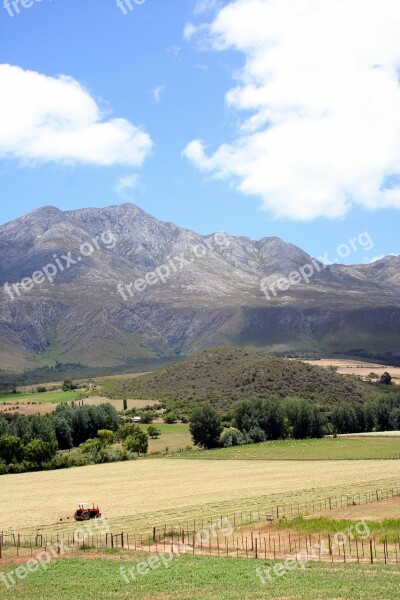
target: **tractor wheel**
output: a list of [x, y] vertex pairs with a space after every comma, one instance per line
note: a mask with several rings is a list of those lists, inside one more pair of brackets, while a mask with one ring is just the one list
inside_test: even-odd
[[81, 515], [83, 521], [84, 520], [90, 520], [90, 512], [88, 511], [83, 511]]

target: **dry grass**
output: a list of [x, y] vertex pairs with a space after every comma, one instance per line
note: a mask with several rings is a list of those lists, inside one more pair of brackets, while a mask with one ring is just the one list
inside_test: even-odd
[[357, 521], [363, 520], [380, 522], [389, 519], [400, 519], [400, 499], [397, 497], [387, 499], [385, 500], [368, 504], [345, 507], [322, 512], [322, 514], [332, 519], [347, 519]]
[[362, 361], [343, 359], [322, 359], [320, 360], [310, 360], [302, 361], [315, 366], [326, 367], [338, 367], [337, 371], [339, 374], [356, 375], [366, 379], [371, 372], [376, 373], [380, 377], [386, 370], [390, 373], [393, 379], [394, 383], [400, 384], [400, 368], [398, 367], [389, 366], [375, 363], [370, 363]]
[[[92, 396], [83, 400], [84, 404], [91, 406], [98, 405], [104, 403], [108, 403], [115, 407], [117, 411], [123, 411], [123, 400], [111, 399], [105, 397], [97, 396]], [[154, 400], [128, 399], [127, 402], [128, 409], [142, 409], [148, 406], [153, 406], [159, 403]]]
[[[111, 375], [97, 377], [91, 378], [78, 378], [77, 382], [78, 381], [82, 381], [89, 380], [99, 382], [103, 380], [116, 379], [132, 379], [144, 375], [148, 374], [147, 370], [146, 372], [136, 373], [130, 373]], [[59, 380], [61, 381], [45, 382], [42, 384], [39, 383], [26, 385], [22, 386], [18, 386], [18, 391], [22, 393], [26, 392], [30, 392], [33, 388], [35, 388], [39, 385], [43, 385], [48, 388], [53, 387], [61, 388], [63, 381]]]
[[342, 434], [337, 437], [341, 439], [346, 438], [400, 438], [400, 431], [384, 431], [382, 432], [372, 432], [362, 433], [346, 434]]
[[45, 403], [32, 405], [20, 402], [22, 403], [16, 404], [0, 404], [0, 414], [10, 412], [12, 413], [17, 412], [21, 415], [27, 416], [38, 415], [36, 414], [44, 415], [52, 413], [59, 404], [49, 404]]
[[309, 462], [221, 461], [194, 461], [161, 459], [109, 464], [56, 471], [2, 476], [0, 490], [0, 530], [15, 530], [23, 533], [39, 529], [56, 532], [67, 529], [65, 521], [80, 501], [97, 502], [114, 530], [146, 531], [154, 524], [170, 523], [175, 519], [189, 519], [194, 517], [227, 514], [236, 511], [268, 507], [273, 502], [295, 502], [318, 497], [324, 498], [333, 494], [347, 493], [396, 485], [400, 475], [400, 461], [373, 461]]

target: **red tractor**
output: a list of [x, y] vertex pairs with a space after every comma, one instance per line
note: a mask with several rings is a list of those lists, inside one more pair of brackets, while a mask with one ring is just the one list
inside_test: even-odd
[[88, 503], [81, 503], [77, 509], [74, 514], [74, 519], [77, 521], [84, 521], [101, 517], [101, 513], [99, 507], [95, 507], [94, 502], [91, 508]]

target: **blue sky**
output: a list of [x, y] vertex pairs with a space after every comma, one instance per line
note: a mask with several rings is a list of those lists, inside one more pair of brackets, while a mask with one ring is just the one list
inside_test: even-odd
[[[399, 254], [399, 121], [395, 110], [400, 106], [393, 74], [400, 66], [399, 38], [387, 31], [385, 54], [373, 43], [375, 30], [361, 31], [360, 36], [369, 33], [372, 41], [367, 53], [352, 30], [341, 32], [346, 51], [346, 36], [359, 51], [345, 77], [339, 67], [350, 62], [324, 37], [320, 51], [313, 51], [294, 36], [294, 27], [315, 32], [328, 16], [321, 12], [284, 20], [288, 3], [299, 8], [304, 0], [244, 0], [219, 2], [215, 0], [146, 0], [125, 15], [113, 0], [32, 0], [32, 6], [17, 10], [10, 5], [11, 16], [0, 0], [0, 63], [13, 67], [0, 72], [0, 96], [6, 96], [0, 128], [0, 223], [7, 222], [43, 205], [54, 205], [63, 210], [132, 202], [162, 220], [171, 221], [204, 234], [220, 230], [257, 239], [275, 234], [315, 255], [334, 254], [336, 247], [367, 230], [374, 241], [373, 250], [352, 254], [345, 262], [363, 262], [388, 253]], [[378, 25], [389, 29], [398, 9], [392, 0], [384, 0], [389, 18]], [[372, 0], [366, 0], [366, 27], [378, 27]], [[322, 121], [327, 99], [321, 91], [334, 81], [334, 92], [329, 91], [330, 120]], [[331, 78], [314, 89], [321, 66], [332, 69]], [[346, 2], [350, 24], [357, 21], [356, 0]], [[51, 113], [51, 140], [37, 117]], [[24, 140], [24, 121], [33, 127], [28, 150]], [[72, 141], [66, 140], [65, 127], [75, 129]], [[326, 63], [335, 55], [338, 69]], [[333, 19], [344, 20], [340, 9]], [[110, 123], [111, 132], [106, 133], [103, 124]], [[63, 74], [63, 87], [55, 85]], [[127, 136], [118, 147], [121, 132]], [[359, 68], [361, 57], [368, 69]], [[269, 54], [273, 39], [276, 52]], [[91, 123], [95, 110], [100, 116]], [[120, 157], [126, 152], [131, 160]]]

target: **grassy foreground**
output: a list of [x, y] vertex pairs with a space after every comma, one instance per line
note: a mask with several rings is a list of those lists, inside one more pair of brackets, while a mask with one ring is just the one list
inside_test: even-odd
[[[89, 559], [70, 559], [54, 560], [48, 567], [47, 571], [37, 570], [8, 591], [0, 582], [0, 598], [9, 600], [38, 598], [45, 600], [60, 598], [64, 600], [96, 600], [132, 598], [146, 600], [153, 598], [160, 600], [192, 600], [197, 598], [203, 600], [259, 600], [267, 598], [294, 598], [304, 600], [330, 600], [334, 598], [361, 600], [383, 599], [392, 600], [398, 599], [398, 569], [394, 567], [375, 566], [337, 565], [309, 563], [304, 570], [298, 568], [263, 585], [256, 575], [256, 568], [272, 567], [274, 563], [270, 561], [223, 558], [181, 556], [176, 558], [166, 567], [161, 563], [155, 570], [148, 569], [148, 573], [137, 577], [136, 581], [127, 583], [121, 578], [120, 567], [129, 568], [141, 561], [147, 561], [147, 556], [114, 557], [112, 561], [103, 558]], [[16, 565], [7, 565], [3, 572], [8, 573]]]

